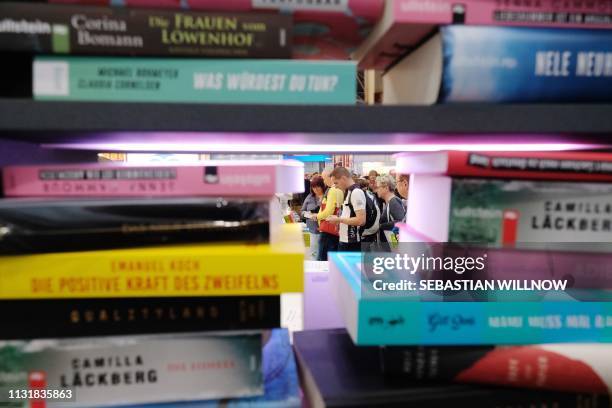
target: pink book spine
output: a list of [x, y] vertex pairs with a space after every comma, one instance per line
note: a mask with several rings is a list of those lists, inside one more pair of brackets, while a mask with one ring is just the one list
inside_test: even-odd
[[385, 68], [401, 55], [405, 49], [416, 44], [439, 25], [455, 24], [573, 28], [612, 29], [612, 1], [592, 1], [568, 2], [553, 0], [407, 0], [393, 0], [393, 22], [390, 29], [368, 50], [367, 54], [360, 62], [360, 68]]
[[394, 0], [394, 15], [397, 22], [447, 24], [457, 23], [472, 25], [513, 25], [585, 28], [612, 28], [612, 2], [606, 1], [586, 1], [528, 0]]
[[123, 0], [119, 2], [110, 0], [47, 0], [51, 3], [79, 4], [84, 5], [104, 5], [109, 6], [119, 4], [130, 7], [173, 8], [183, 8], [199, 10], [226, 12], [243, 12], [267, 10], [288, 10], [301, 13], [319, 13], [342, 14], [353, 17], [359, 17], [374, 21], [380, 17], [385, 0], [349, 0], [314, 2], [299, 0], [185, 0]]
[[78, 197], [183, 196], [190, 195], [213, 196], [267, 196], [283, 192], [298, 192], [303, 190], [303, 171], [297, 166], [280, 167], [275, 165], [239, 166], [131, 166], [119, 165], [114, 166], [82, 165], [80, 166], [18, 166], [5, 168], [3, 172], [4, 193], [8, 197]]

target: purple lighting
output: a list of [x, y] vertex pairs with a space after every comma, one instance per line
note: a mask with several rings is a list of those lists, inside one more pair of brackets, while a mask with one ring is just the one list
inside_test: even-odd
[[608, 146], [584, 142], [580, 136], [557, 135], [440, 135], [401, 133], [380, 134], [262, 133], [205, 133], [183, 132], [113, 132], [101, 134], [90, 134], [83, 136], [75, 136], [61, 143], [43, 144], [43, 147], [55, 148], [104, 151], [145, 152], [165, 151], [170, 152], [258, 153], [377, 153], [426, 152], [446, 150], [493, 151], [557, 151], [604, 148]]

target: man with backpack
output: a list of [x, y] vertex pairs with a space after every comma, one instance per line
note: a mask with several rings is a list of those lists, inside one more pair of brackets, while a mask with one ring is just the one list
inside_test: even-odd
[[375, 239], [378, 229], [378, 223], [380, 215], [380, 211], [372, 197], [364, 192], [353, 180], [349, 171], [343, 167], [336, 167], [331, 174], [331, 178], [334, 185], [345, 192], [345, 197], [340, 216], [329, 216], [326, 221], [340, 225], [339, 230], [339, 251], [361, 251], [361, 242], [371, 242]]

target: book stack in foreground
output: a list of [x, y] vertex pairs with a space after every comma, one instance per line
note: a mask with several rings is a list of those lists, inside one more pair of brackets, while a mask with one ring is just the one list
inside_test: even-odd
[[348, 2], [262, 2], [240, 1], [222, 2], [206, 0], [186, 1], [142, 0], [125, 2], [77, 0], [55, 0], [50, 3], [44, 2], [3, 2], [0, 6], [0, 51], [9, 64], [1, 69], [0, 93], [4, 96], [32, 97], [38, 100], [89, 101], [278, 104], [356, 104], [357, 77], [356, 64], [348, 60], [348, 49], [359, 44], [382, 10], [382, 0], [352, 0]]
[[9, 197], [0, 201], [0, 327], [0, 402], [16, 406], [78, 407], [186, 403], [215, 406], [220, 399], [239, 405], [274, 403], [286, 406], [299, 404], [297, 378], [287, 331], [280, 329], [280, 293], [302, 291], [304, 248], [300, 231], [281, 222], [280, 206], [274, 194], [303, 191], [303, 164], [291, 161], [263, 162], [203, 162], [191, 165], [142, 166], [109, 164], [28, 166], [6, 167], [3, 172], [4, 194]]
[[526, 406], [592, 407], [609, 405], [612, 386], [612, 280], [607, 266], [612, 262], [612, 156], [606, 153], [474, 152], [444, 152], [421, 154], [402, 154], [397, 157], [397, 173], [410, 174], [407, 221], [400, 228], [400, 244], [390, 252], [335, 253], [330, 256], [330, 286], [346, 328], [297, 332], [294, 342], [306, 395], [313, 406], [405, 406], [411, 403], [442, 407], [450, 400], [479, 407]]
[[612, 88], [612, 1], [566, 1], [544, 0], [533, 1], [449, 0], [386, 0], [385, 11], [372, 32], [353, 55], [361, 68], [384, 71], [382, 78], [382, 104], [412, 104], [423, 105], [439, 103], [490, 102], [568, 103], [609, 102]]

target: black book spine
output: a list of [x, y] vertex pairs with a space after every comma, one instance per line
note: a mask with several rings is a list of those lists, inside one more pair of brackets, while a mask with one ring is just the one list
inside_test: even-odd
[[256, 330], [280, 327], [280, 296], [225, 296], [220, 297], [164, 298], [78, 299], [4, 300], [0, 301], [0, 339], [5, 340], [68, 337], [82, 337], [116, 335], [153, 334], [187, 332], [239, 330]]
[[291, 40], [292, 20], [290, 16], [277, 13], [220, 13], [173, 10], [112, 8], [102, 7], [8, 2], [0, 4], [0, 50], [50, 54], [97, 55], [169, 56], [232, 58], [291, 58]]
[[402, 378], [409, 380], [453, 380], [464, 370], [470, 367], [495, 348], [494, 346], [486, 345], [482, 346], [453, 346], [437, 347], [433, 346], [419, 347], [380, 347], [380, 354], [381, 370], [386, 376]]
[[[536, 390], [551, 390], [566, 392], [601, 394], [608, 393], [609, 387], [606, 381], [590, 363], [588, 359], [581, 358], [569, 349], [565, 351], [551, 351], [541, 347], [530, 346], [498, 347], [484, 346], [405, 347], [386, 347], [380, 349], [382, 370], [388, 380], [409, 383], [416, 380], [438, 382], [442, 381], [475, 384], [486, 384], [519, 388], [528, 388]], [[575, 378], [568, 375], [568, 371], [574, 373]]]
[[578, 394], [563, 392], [542, 391], [518, 389], [508, 389], [496, 387], [496, 388], [474, 390], [474, 392], [461, 392], [457, 393], [447, 392], [442, 388], [439, 395], [405, 400], [401, 402], [391, 402], [387, 404], [372, 404], [372, 407], [391, 407], [424, 406], [431, 408], [447, 408], [450, 402], [457, 407], [485, 408], [532, 408], [536, 407], [543, 408], [599, 408], [610, 407], [611, 400], [608, 395], [598, 394], [588, 394], [584, 393]]
[[6, 200], [0, 203], [0, 255], [113, 249], [175, 244], [232, 241], [255, 243], [260, 242], [269, 242], [270, 234], [269, 216], [270, 212], [269, 201], [207, 199], [180, 199], [94, 200], [47, 201], [41, 200]]

